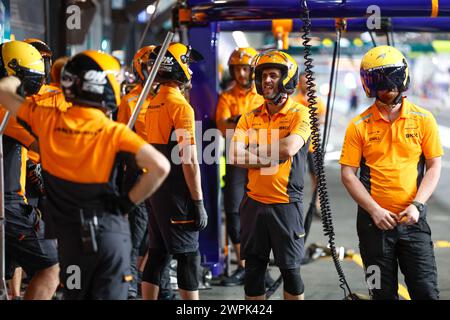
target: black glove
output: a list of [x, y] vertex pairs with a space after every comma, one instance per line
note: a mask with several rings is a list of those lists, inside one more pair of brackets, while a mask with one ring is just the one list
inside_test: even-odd
[[128, 193], [127, 193], [120, 195], [118, 198], [118, 204], [120, 211], [121, 209], [122, 214], [127, 214], [131, 212], [136, 206], [136, 204], [131, 201], [128, 195]]
[[203, 230], [207, 225], [208, 221], [208, 217], [204, 206], [203, 200], [193, 200], [194, 208], [195, 229], [197, 231]]
[[27, 188], [33, 192], [37, 194], [44, 194], [44, 186], [41, 169], [41, 165], [37, 164], [30, 160], [27, 160], [26, 167], [27, 172], [26, 176], [26, 180]]

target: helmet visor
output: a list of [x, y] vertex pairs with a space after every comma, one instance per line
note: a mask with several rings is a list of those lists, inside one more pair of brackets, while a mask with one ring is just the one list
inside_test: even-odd
[[376, 92], [382, 90], [391, 90], [396, 89], [400, 90], [405, 84], [407, 75], [406, 74], [406, 66], [390, 66], [388, 67], [382, 67], [361, 72], [361, 75], [366, 85], [372, 92]]
[[26, 96], [30, 96], [38, 93], [45, 80], [45, 74], [36, 71], [21, 67], [19, 67], [15, 70], [16, 72], [16, 76], [20, 79], [22, 83], [21, 87], [23, 88], [23, 94]]

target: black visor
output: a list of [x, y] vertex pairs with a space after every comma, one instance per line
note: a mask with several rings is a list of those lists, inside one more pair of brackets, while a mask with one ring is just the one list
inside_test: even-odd
[[365, 83], [372, 92], [376, 92], [380, 90], [389, 90], [396, 89], [400, 92], [404, 91], [404, 88], [406, 84], [406, 66], [402, 66], [394, 67], [383, 67], [367, 71], [362, 72], [361, 75], [364, 79]]
[[20, 79], [22, 83], [23, 93], [26, 96], [30, 96], [38, 93], [45, 80], [45, 74], [25, 68], [19, 67], [16, 71], [16, 76]]

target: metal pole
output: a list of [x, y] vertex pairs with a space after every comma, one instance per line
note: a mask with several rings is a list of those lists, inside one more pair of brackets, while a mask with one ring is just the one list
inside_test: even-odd
[[10, 116], [9, 110], [5, 115], [1, 123], [0, 128], [0, 300], [8, 300], [8, 296], [7, 291], [5, 275], [5, 224], [4, 201], [4, 187], [3, 152], [3, 133]]
[[377, 44], [374, 37], [373, 32], [374, 31], [368, 31], [373, 45], [375, 48], [377, 45]]
[[50, 5], [49, 0], [45, 0], [44, 3], [44, 10], [45, 28], [45, 41], [48, 45], [51, 41], [50, 28]]
[[163, 58], [173, 38], [174, 34], [172, 31], [169, 31], [166, 36], [154, 64], [146, 81], [142, 91], [137, 102], [136, 106], [130, 119], [127, 125], [129, 128], [133, 128], [141, 109], [144, 102], [152, 86], [157, 73], [160, 66]]
[[[431, 18], [429, 17], [410, 17], [406, 18], [395, 17], [390, 18], [392, 31], [399, 32], [450, 32], [450, 18], [446, 17]], [[272, 27], [272, 20], [238, 20], [236, 21], [228, 20], [219, 22], [219, 31], [234, 31], [239, 30], [244, 32], [247, 31], [271, 31]], [[312, 20], [311, 30], [315, 32], [327, 32], [334, 31], [336, 27], [335, 23], [335, 19], [316, 18]], [[367, 18], [349, 18], [347, 21], [347, 32], [359, 32], [370, 31], [367, 26]], [[293, 30], [300, 30], [303, 24], [301, 20], [294, 18], [293, 20]], [[373, 31], [382, 32], [387, 29], [382, 25], [381, 28]]]
[[331, 73], [330, 75], [329, 90], [327, 100], [326, 115], [323, 136], [322, 143], [323, 147], [322, 149], [323, 157], [325, 158], [326, 151], [328, 142], [330, 127], [331, 125], [332, 107], [334, 104], [334, 100], [336, 89], [336, 85], [338, 70], [339, 56], [340, 48], [341, 30], [337, 28], [336, 33], [336, 40], [334, 48]]
[[[450, 0], [433, 1], [429, 0], [326, 0], [308, 0], [308, 4], [312, 18], [366, 17], [372, 13], [371, 9], [375, 6], [379, 7], [383, 16], [388, 17], [446, 17], [450, 16]], [[197, 19], [193, 23], [203, 23], [212, 21], [266, 19], [280, 19], [297, 18], [302, 12], [297, 0], [250, 0], [242, 1], [238, 0], [216, 1], [205, 0], [204, 2], [196, 1], [194, 6], [191, 7], [193, 16]]]

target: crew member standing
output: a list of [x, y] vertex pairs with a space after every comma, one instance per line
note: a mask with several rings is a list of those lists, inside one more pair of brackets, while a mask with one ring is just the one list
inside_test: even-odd
[[[64, 299], [126, 299], [130, 279], [130, 254], [131, 248], [128, 222], [124, 215], [153, 193], [168, 174], [170, 164], [163, 156], [124, 125], [111, 121], [107, 116], [116, 108], [119, 101], [119, 85], [114, 77], [121, 70], [118, 62], [107, 54], [88, 50], [80, 53], [71, 58], [64, 68], [61, 81], [65, 98], [73, 104], [65, 113], [52, 106], [40, 103], [40, 96], [26, 101], [16, 94], [20, 81], [13, 77], [0, 79], [0, 103], [17, 116], [18, 121], [31, 131], [38, 139], [47, 198], [47, 207], [55, 224], [61, 268], [61, 280], [64, 286]], [[134, 158], [137, 166], [146, 171], [130, 191], [119, 193], [116, 179], [118, 164], [123, 158]]]
[[[131, 266], [131, 270], [133, 277], [130, 286], [128, 297], [130, 299], [136, 299], [138, 295], [138, 287], [141, 281], [138, 270], [139, 264], [139, 254], [143, 245], [147, 246], [146, 242], [148, 222], [148, 218], [151, 208], [144, 202], [138, 206], [128, 215], [130, 226], [132, 243]], [[133, 68], [137, 77], [138, 84], [127, 94], [122, 97], [118, 110], [117, 117], [117, 121], [127, 125], [136, 107], [137, 102], [142, 91], [149, 72], [149, 62], [150, 54], [156, 46], [150, 45], [142, 48], [137, 51], [133, 58]], [[133, 130], [142, 138], [147, 141], [145, 117], [149, 104], [155, 93], [151, 90], [143, 103], [134, 125]], [[131, 165], [126, 165], [124, 180], [124, 188], [128, 189], [134, 184], [142, 172]], [[171, 297], [172, 295], [170, 284], [169, 263], [163, 275], [163, 286], [160, 291], [160, 297]], [[153, 88], [158, 87], [154, 83]]]
[[[5, 212], [6, 223], [5, 228], [6, 234], [5, 238], [6, 278], [10, 278], [15, 274], [12, 283], [12, 292], [14, 296], [20, 296], [21, 271], [17, 267], [22, 267], [31, 279], [30, 283], [24, 295], [24, 299], [51, 299], [59, 282], [58, 277], [59, 269], [56, 245], [53, 241], [45, 239], [44, 234], [45, 227], [39, 212], [30, 205], [25, 194], [26, 168], [27, 154], [30, 149], [38, 150], [36, 139], [22, 126], [18, 124], [16, 119], [13, 115], [8, 122], [3, 136], [4, 190]], [[44, 82], [44, 62], [38, 51], [29, 44], [19, 41], [12, 41], [0, 45], [0, 78], [4, 79], [11, 75], [19, 77], [23, 83], [19, 91], [25, 96], [30, 96], [37, 93]], [[0, 120], [3, 121], [7, 110], [0, 108]], [[5, 102], [0, 101], [3, 108], [10, 108]], [[16, 275], [14, 270], [18, 270]]]
[[[390, 46], [380, 46], [367, 51], [362, 60], [360, 70], [363, 87], [368, 97], [375, 98], [375, 102], [367, 109], [351, 121], [347, 129], [340, 159], [342, 182], [358, 205], [357, 226], [361, 256], [366, 270], [371, 266], [377, 266], [381, 272], [380, 287], [369, 288], [372, 299], [398, 299], [398, 265], [404, 276], [411, 299], [438, 299], [439, 295], [437, 280], [437, 273], [430, 228], [426, 220], [427, 212], [427, 201], [435, 189], [439, 179], [443, 152], [435, 119], [430, 112], [413, 104], [402, 95], [408, 88], [410, 80], [407, 61], [400, 51]], [[368, 271], [367, 278], [373, 273]]]
[[[217, 126], [226, 140], [227, 149], [237, 123], [241, 115], [249, 112], [264, 103], [264, 98], [257, 93], [252, 77], [253, 73], [252, 60], [259, 53], [254, 49], [249, 47], [247, 48], [236, 48], [232, 53], [229, 59], [228, 64], [230, 73], [235, 83], [233, 87], [227, 91], [223, 92], [219, 97], [216, 114], [216, 120]], [[224, 208], [226, 219], [226, 229], [229, 237], [233, 245], [238, 263], [238, 267], [230, 277], [223, 279], [222, 284], [226, 286], [240, 285], [244, 283], [244, 261], [240, 259], [240, 229], [239, 206], [245, 193], [245, 186], [247, 175], [247, 169], [232, 165], [227, 158], [224, 192]]]
[[303, 299], [304, 287], [300, 274], [300, 267], [304, 252], [304, 232], [302, 210], [303, 179], [310, 133], [309, 114], [306, 107], [295, 102], [288, 96], [294, 92], [298, 78], [298, 66], [291, 56], [281, 51], [273, 50], [260, 54], [255, 61], [255, 80], [257, 92], [264, 97], [265, 103], [256, 109], [242, 116], [237, 125], [230, 150], [230, 157], [235, 165], [248, 168], [248, 176], [247, 193], [240, 206], [242, 247], [241, 258], [246, 260], [244, 285], [246, 300], [265, 300], [265, 291], [264, 280], [271, 250], [273, 251], [275, 263], [280, 269], [284, 285], [284, 298], [294, 300]]
[[[198, 276], [200, 265], [199, 245], [198, 241], [199, 231], [207, 226], [207, 216], [203, 201], [200, 172], [196, 151], [194, 110], [183, 95], [181, 91], [191, 78], [190, 63], [202, 59], [201, 55], [189, 46], [178, 43], [171, 43], [168, 48], [157, 74], [156, 81], [161, 84], [158, 93], [150, 102], [146, 116], [147, 141], [164, 154], [171, 163], [171, 173], [160, 189], [150, 199], [152, 213], [149, 217], [149, 254], [143, 276], [142, 291], [144, 299], [157, 299], [161, 275], [168, 260], [173, 256], [177, 261], [177, 282], [181, 299], [188, 300], [198, 299]], [[160, 49], [156, 47], [150, 57], [153, 63]]]

